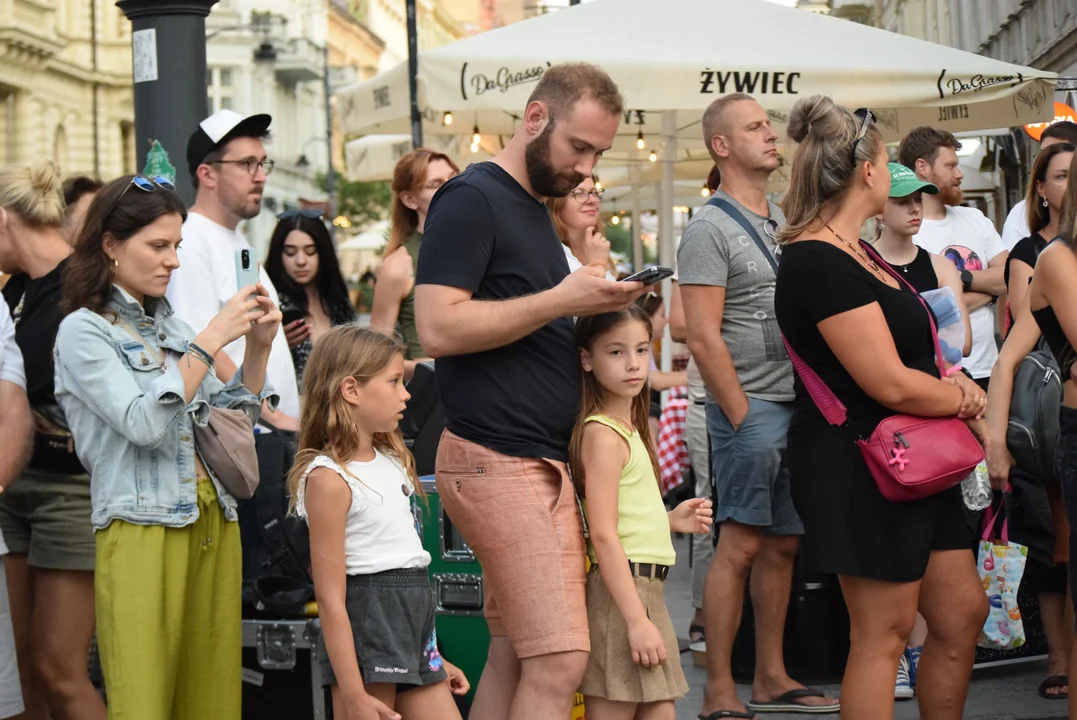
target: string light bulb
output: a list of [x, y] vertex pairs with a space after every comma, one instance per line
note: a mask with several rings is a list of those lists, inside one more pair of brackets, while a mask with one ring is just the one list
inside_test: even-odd
[[637, 140], [637, 149], [641, 150], [645, 149], [646, 145], [644, 137], [641, 128], [638, 133]]
[[602, 190], [602, 186], [601, 182], [596, 180], [595, 183], [596, 190]]
[[656, 152], [653, 149], [649, 155], [649, 159], [651, 163], [653, 163], [657, 162], [658, 157]]
[[618, 225], [620, 223], [620, 219], [618, 215], [614, 214], [610, 219], [610, 223], [614, 225]]
[[472, 144], [477, 146], [480, 142], [480, 135], [479, 130], [476, 124], [473, 129]]
[[477, 141], [473, 141], [470, 146], [470, 149], [473, 154], [478, 152], [479, 150], [479, 144]]
[[443, 116], [443, 124], [446, 126], [452, 125], [453, 121], [453, 117], [452, 112], [446, 111]]
[[706, 197], [710, 196], [710, 191], [705, 185], [701, 190], [701, 196]]

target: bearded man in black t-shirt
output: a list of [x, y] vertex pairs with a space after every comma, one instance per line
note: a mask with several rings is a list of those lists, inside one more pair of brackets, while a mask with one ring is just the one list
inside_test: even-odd
[[580, 393], [579, 363], [572, 317], [625, 309], [642, 291], [641, 284], [609, 281], [602, 271], [586, 266], [570, 274], [563, 248], [544, 203], [546, 197], [564, 197], [590, 175], [600, 155], [612, 145], [623, 109], [621, 94], [606, 73], [590, 64], [574, 63], [548, 68], [532, 93], [515, 136], [491, 162], [475, 164], [442, 186], [433, 199], [427, 219], [416, 279], [416, 316], [421, 343], [436, 361], [436, 374], [447, 419], [435, 466], [441, 503], [483, 565], [486, 597], [485, 612], [492, 637], [489, 658], [473, 707], [473, 716], [519, 720], [562, 720], [569, 716], [590, 650], [584, 592], [585, 560], [580, 517], [565, 463]]

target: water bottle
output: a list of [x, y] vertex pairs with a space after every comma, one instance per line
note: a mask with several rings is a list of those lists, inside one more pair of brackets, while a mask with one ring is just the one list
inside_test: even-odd
[[971, 511], [979, 511], [984, 510], [991, 506], [993, 499], [993, 493], [989, 477], [986, 461], [981, 461], [971, 473], [962, 481], [961, 486], [962, 496], [965, 504]]

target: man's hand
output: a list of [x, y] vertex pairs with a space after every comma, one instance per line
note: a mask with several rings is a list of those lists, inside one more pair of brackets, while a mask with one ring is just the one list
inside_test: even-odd
[[585, 266], [568, 275], [554, 290], [565, 316], [584, 316], [624, 310], [644, 292], [644, 286], [638, 282], [612, 281], [606, 279], [604, 271], [589, 266]]
[[738, 430], [746, 419], [750, 408], [750, 399], [741, 391], [735, 398], [736, 403], [734, 407], [727, 409], [719, 405], [719, 409], [723, 412], [734, 431]]

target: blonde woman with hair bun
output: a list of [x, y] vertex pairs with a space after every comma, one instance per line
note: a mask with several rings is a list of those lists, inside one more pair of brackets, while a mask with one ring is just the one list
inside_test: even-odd
[[830, 426], [799, 382], [787, 446], [793, 498], [806, 530], [800, 553], [810, 572], [837, 573], [850, 616], [850, 649], [841, 697], [841, 718], [892, 719], [896, 672], [919, 608], [929, 632], [919, 665], [917, 691], [922, 716], [938, 720], [960, 720], [968, 690], [977, 638], [987, 616], [987, 600], [978, 577], [958, 486], [919, 500], [893, 503], [881, 494], [854, 440], [856, 433], [867, 438], [882, 419], [899, 413], [930, 418], [961, 417], [983, 438], [986, 395], [970, 378], [958, 372], [942, 380], [935, 359], [929, 315], [914, 290], [898, 282], [858, 234], [865, 221], [883, 212], [890, 190], [887, 149], [869, 110], [850, 111], [825, 97], [815, 96], [798, 101], [790, 114], [789, 137], [798, 144], [792, 162], [790, 188], [782, 204], [787, 223], [779, 232], [782, 249], [775, 296], [776, 318], [788, 344], [846, 406], [851, 427]]
[[62, 277], [72, 250], [62, 230], [65, 208], [60, 171], [50, 160], [38, 160], [27, 166], [8, 166], [0, 169], [0, 271], [12, 275], [2, 294], [12, 312], [18, 344], [25, 359], [28, 398], [35, 422], [31, 459], [19, 478], [0, 497], [0, 528], [9, 553], [4, 560], [24, 700], [29, 718], [105, 720], [106, 709], [89, 678], [86, 660], [94, 629], [94, 585], [95, 545], [91, 521], [90, 479], [77, 457], [66, 420], [54, 396], [53, 348], [61, 319]]

